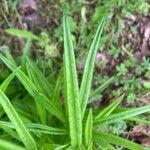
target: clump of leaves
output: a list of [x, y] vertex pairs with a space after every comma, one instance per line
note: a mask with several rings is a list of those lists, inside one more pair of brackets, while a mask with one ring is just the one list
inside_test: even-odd
[[[3, 136], [5, 141], [0, 141], [6, 150], [11, 144], [13, 148], [23, 149], [22, 142], [27, 150], [31, 150], [42, 149], [46, 150], [53, 149], [86, 149], [90, 150], [95, 149], [114, 149], [115, 145], [124, 147], [133, 150], [145, 150], [142, 146], [130, 141], [107, 132], [103, 128], [104, 126], [108, 126], [113, 123], [128, 119], [146, 112], [150, 111], [150, 105], [131, 109], [120, 108], [118, 107], [124, 96], [124, 94], [115, 100], [108, 106], [104, 108], [94, 108], [88, 109], [87, 106], [89, 99], [97, 93], [101, 92], [110, 84], [106, 83], [94, 91], [91, 92], [91, 87], [96, 53], [99, 47], [100, 38], [101, 36], [106, 18], [106, 16], [103, 16], [98, 27], [89, 51], [86, 62], [80, 88], [78, 80], [75, 57], [69, 23], [67, 8], [65, 6], [63, 17], [64, 52], [63, 71], [63, 79], [61, 79], [61, 73], [58, 78], [54, 89], [47, 79], [33, 62], [28, 58], [28, 53], [24, 53], [23, 60], [23, 70], [15, 64], [13, 58], [0, 54], [0, 58], [13, 73], [4, 80], [0, 87], [0, 103], [3, 108], [2, 112], [7, 114], [8, 118], [1, 117], [0, 128], [4, 130], [6, 135], [8, 135], [10, 140], [12, 140], [14, 144], [7, 141], [7, 136]], [[5, 92], [10, 83], [15, 76], [17, 77], [27, 91], [22, 97], [15, 97], [13, 101], [9, 99]], [[61, 84], [63, 80], [63, 93], [63, 102], [60, 96]], [[14, 100], [19, 105], [13, 105]], [[30, 107], [31, 109], [26, 109]]]

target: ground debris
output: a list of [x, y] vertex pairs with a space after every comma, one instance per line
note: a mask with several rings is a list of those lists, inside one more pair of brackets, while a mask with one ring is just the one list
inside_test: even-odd
[[18, 10], [21, 16], [23, 24], [25, 24], [23, 25], [29, 29], [32, 29], [39, 24], [40, 24], [41, 20], [40, 22], [39, 12], [38, 5], [37, 6], [37, 1], [35, 0], [23, 0], [18, 7]]
[[125, 28], [121, 35], [121, 41], [123, 45], [126, 45], [126, 43], [130, 44], [131, 48], [133, 48], [135, 56], [139, 63], [141, 62], [143, 57], [149, 57], [150, 55], [150, 13], [149, 13], [145, 16], [136, 16], [126, 17], [124, 18], [125, 22]]
[[134, 126], [132, 130], [129, 134], [129, 137], [135, 141], [136, 141], [146, 147], [150, 147], [150, 126], [146, 125], [137, 125], [135, 126]]
[[22, 15], [26, 15], [30, 14], [34, 12], [37, 12], [38, 10], [37, 2], [34, 0], [23, 0], [21, 4], [20, 2], [20, 5], [18, 7], [19, 10]]

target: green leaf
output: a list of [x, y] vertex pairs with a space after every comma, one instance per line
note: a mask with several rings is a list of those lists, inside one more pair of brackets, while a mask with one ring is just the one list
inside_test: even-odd
[[150, 120], [148, 120], [138, 117], [133, 117], [135, 118], [131, 118], [127, 119], [127, 120], [135, 122], [141, 124], [150, 125]]
[[52, 96], [52, 88], [49, 82], [44, 75], [38, 68], [34, 62], [32, 62], [28, 57], [27, 60], [26, 67], [27, 65], [27, 71], [29, 75], [39, 91], [43, 94], [47, 96], [49, 98], [53, 97]]
[[15, 127], [16, 130], [22, 141], [26, 147], [27, 149], [32, 150], [37, 150], [37, 148], [34, 140], [30, 134], [27, 130], [19, 116], [12, 105], [9, 100], [0, 88], [0, 102], [3, 108], [8, 116], [8, 117], [11, 121]]
[[41, 123], [46, 124], [46, 120], [47, 122], [46, 118], [47, 120], [46, 111], [43, 106], [44, 105], [42, 105], [36, 101], [35, 105], [36, 103], [37, 112], [39, 115]]
[[11, 142], [0, 139], [0, 149], [3, 150], [24, 150], [26, 149], [22, 147]]
[[95, 133], [94, 134], [94, 138], [97, 139], [103, 140], [107, 143], [116, 144], [114, 145], [123, 146], [123, 147], [128, 149], [131, 150], [144, 150], [144, 148], [142, 146], [128, 140], [111, 134], [104, 132], [100, 131]]
[[105, 82], [99, 87], [90, 94], [90, 98], [91, 98], [102, 93], [109, 85], [113, 83], [115, 78], [113, 77], [112, 77]]
[[68, 148], [70, 144], [65, 144], [67, 145], [62, 145], [57, 147], [57, 148], [54, 149], [56, 150], [65, 150], [63, 149], [72, 150]]
[[15, 126], [14, 129], [12, 129], [0, 123], [0, 128], [3, 130], [13, 138], [19, 140], [17, 141], [21, 141], [21, 140], [17, 133], [16, 132], [15, 130], [14, 132]]
[[15, 71], [14, 69], [14, 72], [9, 75], [0, 86], [0, 89], [4, 92], [5, 92], [8, 86], [17, 73], [21, 68], [22, 67], [18, 67]]
[[92, 137], [93, 125], [93, 121], [92, 110], [92, 108], [89, 112], [86, 123], [85, 128], [85, 143], [87, 147], [91, 147], [90, 146], [92, 142]]
[[[18, 67], [17, 69], [6, 78], [0, 86], [0, 89], [4, 92], [5, 92], [8, 86], [17, 73], [18, 69], [19, 71], [21, 67]], [[13, 132], [13, 130], [3, 126], [0, 124], [0, 128], [2, 128], [2, 129], [13, 137], [19, 140], [20, 140], [18, 136], [14, 130]], [[1, 104], [0, 106], [1, 108]]]
[[96, 57], [96, 53], [99, 47], [100, 38], [103, 30], [105, 19], [105, 17], [103, 17], [99, 25], [95, 36], [89, 51], [86, 62], [83, 75], [80, 89], [80, 93], [79, 97], [81, 102], [82, 118], [84, 115], [84, 114], [88, 100], [89, 99], [91, 86], [93, 74], [95, 58]]
[[53, 93], [52, 100], [53, 104], [54, 102], [57, 106], [59, 102], [59, 98], [62, 84], [62, 71], [60, 71], [60, 73], [56, 82], [56, 83]]
[[[46, 96], [39, 92], [34, 83], [30, 80], [28, 76], [24, 75], [26, 74], [20, 70], [18, 70], [17, 75], [16, 75], [20, 81], [24, 86], [28, 92], [32, 95], [35, 100], [37, 101], [46, 109], [52, 114], [62, 121], [63, 122], [65, 122], [65, 120], [63, 112], [52, 103]], [[13, 71], [17, 69], [17, 67], [6, 58], [2, 55], [0, 53], [0, 59], [6, 64], [9, 69]]]
[[148, 106], [143, 106], [138, 108], [134, 108], [126, 111], [114, 114], [111, 115], [103, 118], [95, 119], [94, 122], [95, 126], [99, 126], [101, 125], [113, 123], [117, 121], [128, 119], [135, 116], [148, 112], [150, 112], [150, 105], [146, 105]]
[[[30, 78], [36, 86], [39, 92], [43, 94], [44, 95], [45, 95], [49, 98], [51, 98], [52, 92], [51, 87], [48, 81], [42, 73], [34, 63], [28, 58], [25, 60], [27, 60], [26, 67], [28, 74]], [[37, 110], [41, 120], [41, 123], [45, 124], [46, 122], [46, 111], [45, 111], [43, 106], [37, 102], [36, 103]]]
[[71, 142], [72, 146], [77, 146], [81, 145], [82, 141], [82, 125], [81, 110], [79, 100], [79, 90], [78, 85], [76, 68], [74, 52], [73, 48], [73, 44], [71, 40], [72, 38], [70, 31], [68, 19], [67, 10], [68, 9], [64, 8], [63, 23], [64, 41], [64, 69], [65, 85], [66, 85], [65, 89], [68, 112], [69, 118], [69, 122], [70, 132]]
[[32, 42], [31, 39], [28, 39], [23, 50], [23, 55], [21, 60], [22, 62], [22, 67], [24, 71], [26, 68], [26, 59], [29, 55], [29, 50], [30, 52]]
[[122, 96], [121, 96], [111, 104], [102, 110], [95, 118], [96, 119], [102, 119], [100, 118], [105, 117], [109, 116], [120, 103], [122, 100], [124, 96], [123, 94]]
[[[67, 131], [63, 129], [57, 128], [52, 127], [41, 124], [35, 123], [24, 123], [24, 124], [28, 131], [36, 133], [41, 133], [53, 135], [66, 135], [67, 133]], [[7, 127], [13, 129], [15, 129], [15, 126], [10, 122], [0, 121], [0, 126]]]
[[6, 50], [1, 54], [5, 55], [5, 57], [11, 61], [14, 65], [17, 65], [14, 58], [13, 57], [10, 51], [11, 50]]
[[13, 28], [5, 30], [8, 34], [15, 36], [17, 36], [22, 38], [36, 40], [40, 40], [40, 38], [35, 35], [31, 32], [24, 30], [16, 29]]
[[89, 142], [88, 150], [93, 150], [93, 142], [91, 142], [90, 144]]
[[[103, 19], [101, 18], [105, 15], [107, 7], [106, 9], [106, 5], [103, 5], [95, 8], [95, 12], [93, 16], [92, 15], [92, 20], [93, 24], [99, 23], [97, 22], [101, 19]], [[107, 3], [108, 3], [108, 2], [107, 1]]]
[[144, 82], [143, 86], [147, 89], [150, 89], [150, 82]]
[[37, 133], [41, 133], [53, 135], [66, 135], [67, 133], [67, 131], [63, 129], [57, 128], [52, 127], [40, 124], [32, 123], [27, 123], [29, 124], [25, 124], [25, 125], [29, 131]]

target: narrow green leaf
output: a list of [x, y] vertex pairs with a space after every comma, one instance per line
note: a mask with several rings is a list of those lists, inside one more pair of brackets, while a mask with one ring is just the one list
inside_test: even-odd
[[42, 105], [38, 102], [36, 100], [36, 105], [38, 115], [39, 113], [40, 120], [42, 124], [46, 124], [46, 118], [47, 120], [46, 111], [43, 106], [44, 105]]
[[95, 133], [94, 134], [94, 138], [97, 139], [103, 140], [107, 142], [108, 143], [114, 144], [119, 146], [123, 146], [123, 147], [128, 149], [131, 150], [144, 150], [144, 148], [140, 145], [126, 139], [113, 135], [105, 132], [100, 131]]
[[30, 134], [27, 130], [19, 116], [12, 105], [9, 100], [0, 88], [0, 102], [3, 108], [8, 116], [8, 117], [11, 121], [15, 127], [16, 130], [22, 141], [26, 147], [27, 149], [32, 150], [37, 150], [37, 148], [34, 140]]
[[90, 94], [90, 98], [92, 98], [97, 95], [101, 94], [109, 85], [113, 83], [115, 78], [113, 77], [112, 77], [105, 82], [99, 87]]
[[[52, 103], [46, 96], [39, 92], [34, 83], [30, 80], [28, 76], [26, 76], [24, 72], [20, 70], [18, 70], [17, 75], [16, 75], [20, 81], [24, 86], [28, 92], [32, 95], [35, 100], [37, 101], [46, 109], [52, 114], [62, 121], [63, 122], [65, 122], [65, 118], [63, 112]], [[17, 67], [6, 58], [2, 55], [0, 53], [0, 59], [6, 64], [9, 69], [13, 71], [17, 69]]]
[[93, 150], [93, 142], [91, 142], [90, 144], [89, 142], [88, 150]]
[[96, 119], [102, 119], [100, 118], [105, 117], [109, 116], [120, 103], [122, 100], [124, 96], [123, 94], [122, 96], [121, 96], [111, 104], [102, 110], [95, 118]]
[[105, 19], [105, 17], [103, 17], [99, 25], [93, 41], [88, 54], [85, 66], [83, 75], [80, 89], [80, 93], [79, 97], [81, 102], [82, 118], [84, 115], [84, 114], [88, 100], [89, 99], [91, 86], [93, 74], [95, 58], [96, 57], [96, 53], [99, 47], [100, 38], [103, 30]]
[[28, 39], [23, 50], [23, 55], [21, 60], [22, 62], [21, 61], [23, 70], [27, 69], [26, 68], [26, 59], [29, 55], [29, 50], [30, 52], [32, 42], [31, 39]]
[[15, 71], [11, 73], [4, 81], [0, 86], [0, 89], [4, 92], [5, 92], [8, 86], [17, 73], [19, 69], [20, 71], [21, 67], [19, 67], [15, 70], [13, 70]]
[[13, 143], [11, 143], [11, 142], [0, 139], [0, 149], [3, 150], [24, 150], [26, 149], [22, 147]]
[[68, 144], [64, 145], [58, 146], [54, 149], [57, 150], [63, 150], [65, 149], [72, 150], [68, 148], [70, 144]]
[[1, 54], [5, 55], [6, 58], [10, 60], [13, 64], [17, 66], [17, 65], [14, 58], [13, 57], [10, 51], [11, 50], [6, 50]]
[[[5, 92], [8, 86], [17, 73], [18, 69], [19, 71], [21, 67], [19, 67], [15, 70], [14, 71], [14, 72], [9, 75], [2, 83], [0, 86], [0, 89], [4, 92]], [[3, 114], [4, 112], [2, 109], [1, 113]], [[1, 109], [1, 104], [0, 107]], [[11, 131], [10, 130], [10, 132], [11, 132]]]
[[50, 84], [44, 75], [41, 71], [39, 68], [38, 70], [38, 68], [34, 62], [33, 62], [28, 58], [27, 57], [27, 62], [26, 64], [28, 73], [34, 83], [39, 91], [45, 95], [49, 98], [53, 97], [52, 96], [52, 88]]
[[[33, 81], [37, 88], [39, 92], [43, 94], [44, 95], [46, 95], [49, 99], [51, 96], [52, 91], [48, 81], [42, 73], [34, 63], [29, 60], [29, 58], [25, 59], [27, 60], [26, 67], [28, 74], [31, 80]], [[41, 122], [41, 123], [45, 124], [46, 122], [46, 111], [42, 105], [37, 102], [36, 103], [37, 111], [39, 115]]]
[[123, 112], [113, 114], [109, 116], [103, 118], [95, 119], [94, 122], [95, 126], [99, 126], [101, 125], [113, 123], [117, 121], [124, 120], [138, 115], [148, 112], [150, 112], [150, 105], [146, 105], [148, 106], [143, 106], [138, 108], [134, 108]]
[[15, 36], [22, 37], [23, 38], [36, 40], [40, 40], [40, 38], [35, 35], [31, 32], [24, 30], [16, 29], [13, 28], [5, 30], [8, 34]]
[[148, 120], [138, 117], [133, 117], [135, 118], [131, 118], [127, 119], [127, 120], [135, 122], [141, 124], [150, 125], [150, 120]]
[[[57, 128], [52, 127], [41, 124], [33, 123], [24, 123], [24, 124], [28, 131], [30, 131], [36, 133], [41, 133], [53, 135], [63, 135], [67, 134], [67, 131], [63, 129]], [[0, 121], [0, 126], [9, 127], [7, 128], [15, 129], [15, 126], [10, 122]]]
[[59, 100], [60, 92], [61, 88], [62, 84], [61, 86], [62, 82], [62, 70], [59, 75], [54, 89], [52, 98], [52, 102], [58, 104]]
[[28, 123], [30, 124], [25, 124], [25, 125], [29, 131], [33, 132], [37, 132], [46, 134], [55, 135], [66, 135], [67, 133], [67, 131], [63, 129], [57, 128], [52, 127], [40, 124], [32, 123]]
[[0, 123], [0, 128], [6, 132], [8, 134], [12, 136], [10, 137], [14, 137], [12, 138], [19, 140], [17, 141], [21, 141], [21, 140], [17, 133], [16, 132], [15, 130], [14, 132], [15, 126], [14, 129], [12, 129]]
[[88, 115], [85, 127], [85, 143], [87, 147], [91, 147], [90, 146], [92, 142], [92, 138], [93, 126], [93, 121], [92, 110], [90, 110]]
[[72, 146], [77, 146], [81, 145], [82, 141], [82, 127], [81, 110], [79, 100], [79, 91], [77, 77], [76, 66], [74, 53], [71, 33], [70, 34], [69, 22], [67, 14], [68, 13], [66, 8], [64, 8], [63, 23], [64, 41], [64, 67], [65, 73], [64, 71], [66, 89], [65, 89], [67, 105], [68, 109], [69, 121], [70, 132], [71, 142]]

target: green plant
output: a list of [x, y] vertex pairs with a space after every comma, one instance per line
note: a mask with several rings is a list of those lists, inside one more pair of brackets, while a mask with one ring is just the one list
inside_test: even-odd
[[116, 70], [118, 75], [116, 81], [117, 84], [121, 87], [114, 91], [115, 95], [118, 95], [123, 92], [128, 94], [126, 95], [127, 99], [127, 102], [130, 103], [134, 103], [138, 96], [138, 93], [141, 93], [145, 91], [146, 88], [147, 90], [148, 88], [145, 84], [147, 85], [149, 83], [148, 81], [144, 83], [144, 85], [145, 89], [143, 88], [142, 87], [142, 77], [144, 74], [144, 77], [149, 78], [148, 74], [149, 70], [149, 58], [143, 58], [143, 62], [137, 66], [137, 60], [135, 58], [131, 59], [127, 58], [124, 62], [123, 61], [120, 65], [116, 66]]
[[109, 54], [115, 57], [116, 59], [118, 57], [120, 53], [120, 49], [119, 49], [114, 46], [112, 46], [109, 52]]
[[[90, 96], [94, 95], [101, 92], [112, 82], [113, 78], [109, 79], [109, 81], [99, 88], [92, 92], [91, 91], [91, 87], [96, 53], [99, 47], [100, 38], [103, 30], [106, 19], [106, 16], [103, 16], [95, 35], [88, 54], [80, 87], [79, 84], [77, 74], [75, 58], [73, 46], [68, 17], [68, 12], [65, 6], [63, 17], [64, 46], [63, 67], [63, 100], [61, 100], [60, 93], [62, 88], [60, 79], [61, 73], [54, 89], [51, 84], [38, 68], [35, 63], [30, 60], [27, 53], [24, 52], [23, 62], [22, 65], [23, 69], [18, 68], [14, 61], [7, 56], [0, 54], [0, 58], [3, 62], [13, 73], [4, 80], [0, 87], [0, 103], [3, 108], [4, 114], [6, 113], [8, 117], [1, 118], [0, 126], [7, 134], [14, 143], [22, 145], [22, 141], [26, 148], [31, 150], [42, 149], [46, 150], [53, 149], [86, 149], [90, 150], [95, 149], [114, 149], [115, 145], [121, 146], [133, 150], [145, 150], [142, 146], [128, 140], [106, 132], [103, 128], [104, 126], [142, 114], [150, 111], [150, 105], [131, 109], [120, 108], [118, 107], [125, 95], [121, 96], [105, 108], [94, 108], [88, 109], [87, 106]], [[10, 84], [15, 75], [22, 84], [26, 90], [19, 96], [10, 101], [5, 91], [11, 83]], [[6, 143], [6, 141], [0, 141], [0, 143]], [[18, 35], [22, 36], [19, 31]], [[29, 35], [34, 38], [36, 36]], [[53, 78], [54, 81], [57, 78]], [[13, 145], [14, 148], [17, 145]], [[10, 123], [8, 120], [9, 117]]]
[[125, 75], [127, 72], [128, 71], [124, 63], [121, 63], [120, 65], [116, 67], [117, 72], [118, 70], [118, 75]]

